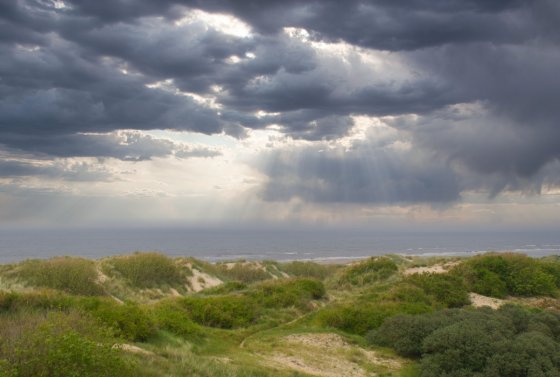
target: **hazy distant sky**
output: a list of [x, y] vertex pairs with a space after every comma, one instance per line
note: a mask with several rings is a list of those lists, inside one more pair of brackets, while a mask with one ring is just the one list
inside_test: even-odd
[[200, 225], [348, 225], [380, 227], [551, 228], [560, 223], [560, 0], [381, 0], [377, 1], [73, 0], [0, 0], [0, 224], [4, 226], [149, 224]]

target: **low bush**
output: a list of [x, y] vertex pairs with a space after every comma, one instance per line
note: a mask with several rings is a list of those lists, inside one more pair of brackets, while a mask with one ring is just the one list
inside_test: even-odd
[[434, 298], [430, 296], [421, 288], [409, 282], [401, 282], [392, 287], [384, 296], [383, 298], [388, 301], [393, 301], [415, 304], [434, 305]]
[[560, 375], [560, 314], [549, 312], [534, 312], [515, 306], [507, 305], [496, 311], [490, 309], [464, 310], [455, 309], [420, 315], [401, 315], [387, 319], [378, 330], [368, 333], [366, 339], [375, 344], [394, 348], [400, 355], [410, 357], [422, 357], [422, 376], [478, 376], [482, 377], [501, 376], [545, 376]]
[[49, 288], [59, 290], [76, 295], [103, 295], [103, 290], [97, 283], [97, 273], [94, 262], [85, 259], [72, 257], [58, 257], [47, 260], [31, 260], [23, 262], [17, 267], [15, 273], [18, 278], [33, 286]]
[[111, 328], [116, 336], [133, 341], [145, 341], [155, 334], [157, 329], [156, 325], [150, 316], [144, 309], [133, 303], [129, 303], [121, 304], [107, 298], [108, 299], [91, 299], [81, 300], [75, 305], [88, 313], [107, 327]]
[[360, 303], [334, 305], [321, 310], [315, 315], [315, 321], [319, 326], [334, 328], [347, 332], [355, 334], [363, 335], [370, 331], [379, 327], [387, 318], [404, 313], [417, 314], [430, 312], [431, 308], [424, 304], [388, 303], [373, 303], [366, 302]]
[[185, 309], [192, 320], [200, 325], [228, 329], [248, 326], [256, 320], [258, 313], [258, 305], [255, 300], [245, 296], [239, 295], [234, 296], [187, 297], [177, 301], [180, 306]]
[[462, 264], [453, 269], [453, 273], [464, 278], [469, 289], [480, 294], [496, 297], [505, 297], [506, 295], [521, 296], [547, 295], [552, 296], [556, 294], [560, 283], [560, 263], [553, 261], [540, 261], [521, 254], [505, 253], [503, 254], [489, 254], [470, 258]]
[[349, 284], [355, 286], [361, 286], [388, 278], [396, 272], [398, 268], [395, 262], [389, 258], [385, 257], [373, 257], [363, 261], [359, 262], [342, 270], [337, 282], [341, 286]]
[[185, 283], [185, 277], [175, 262], [170, 258], [164, 255], [157, 253], [136, 253], [128, 256], [116, 257], [111, 259], [106, 262], [112, 268], [106, 269], [109, 274], [116, 272], [126, 279], [130, 285], [140, 288], [152, 288], [159, 287], [163, 285], [181, 285]]
[[109, 332], [90, 319], [77, 312], [56, 312], [45, 315], [37, 314], [30, 314], [16, 318], [0, 317], [0, 366], [3, 366], [5, 376], [30, 377], [92, 377], [133, 376], [133, 367], [121, 358], [120, 351], [113, 349]]
[[312, 279], [289, 279], [264, 282], [253, 287], [247, 294], [262, 306], [266, 308], [285, 308], [294, 306], [305, 310], [309, 301], [317, 299], [323, 298], [326, 292], [324, 286], [320, 281]]
[[193, 322], [189, 316], [189, 312], [185, 307], [180, 305], [176, 300], [165, 300], [154, 305], [152, 309], [152, 315], [159, 329], [165, 330], [177, 335], [188, 339], [199, 338], [203, 336], [203, 331], [200, 326]]
[[415, 274], [410, 276], [405, 279], [405, 283], [407, 283], [422, 289], [424, 293], [433, 299], [437, 303], [449, 308], [465, 306], [470, 303], [468, 291], [462, 278], [458, 276], [450, 274], [440, 274], [433, 273], [429, 274]]

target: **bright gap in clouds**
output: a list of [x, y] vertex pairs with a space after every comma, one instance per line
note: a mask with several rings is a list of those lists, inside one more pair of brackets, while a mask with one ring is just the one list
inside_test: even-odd
[[183, 17], [176, 21], [174, 25], [179, 26], [190, 23], [201, 21], [203, 22], [212, 28], [217, 30], [223, 33], [242, 38], [250, 37], [252, 35], [251, 31], [251, 27], [242, 21], [230, 15], [224, 14], [210, 13], [199, 10], [188, 10]]

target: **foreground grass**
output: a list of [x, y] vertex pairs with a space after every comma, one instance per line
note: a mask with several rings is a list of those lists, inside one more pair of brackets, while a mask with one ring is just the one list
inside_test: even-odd
[[[454, 262], [442, 273], [408, 274], [409, 267], [428, 267], [448, 264], [449, 260], [411, 260], [395, 256], [370, 258], [347, 266], [328, 266], [307, 262], [234, 262], [210, 264], [192, 259], [173, 259], [154, 253], [140, 253], [94, 261], [77, 258], [56, 258], [45, 261], [30, 261], [0, 267], [0, 363], [0, 376], [183, 376], [371, 376], [491, 375], [500, 376], [500, 363], [518, 351], [502, 342], [500, 336], [514, 336], [519, 347], [526, 346], [528, 364], [533, 351], [549, 358], [534, 366], [547, 375], [555, 375], [560, 368], [560, 317], [553, 308], [559, 308], [560, 260], [552, 258], [538, 260], [510, 254], [494, 254]], [[449, 361], [451, 356], [463, 350], [461, 340], [484, 339], [477, 331], [481, 322], [495, 321], [507, 324], [486, 329], [485, 334], [495, 337], [477, 347], [500, 355], [501, 359], [492, 361], [484, 352], [475, 366], [461, 360]], [[472, 311], [468, 294], [473, 291], [501, 297], [521, 305], [507, 311]], [[190, 285], [195, 271], [225, 283], [195, 293]], [[529, 369], [520, 366], [514, 371], [516, 376], [531, 376]], [[450, 347], [459, 347], [455, 353], [439, 352]], [[408, 351], [407, 344], [416, 346], [413, 352]], [[456, 339], [452, 346], [443, 339]], [[411, 341], [405, 336], [419, 336]], [[460, 372], [452, 365], [462, 365]], [[475, 349], [464, 352], [477, 354]]]

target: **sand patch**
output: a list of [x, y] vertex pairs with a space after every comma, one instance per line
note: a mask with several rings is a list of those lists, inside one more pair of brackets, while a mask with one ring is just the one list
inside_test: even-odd
[[225, 265], [226, 269], [230, 270], [236, 266], [236, 265], [239, 266], [252, 268], [256, 270], [260, 270], [266, 272], [267, 272], [267, 270], [265, 266], [261, 262], [255, 261], [245, 261], [243, 262], [230, 262], [222, 264]]
[[183, 296], [175, 289], [174, 288], [170, 288], [169, 291], [170, 292], [172, 296], [177, 297]]
[[206, 288], [214, 287], [222, 284], [223, 282], [219, 279], [204, 272], [198, 270], [190, 265], [191, 270], [193, 275], [189, 279], [190, 286], [193, 292], [198, 292]]
[[111, 347], [114, 349], [117, 349], [132, 353], [147, 355], [153, 355], [153, 352], [144, 349], [134, 345], [126, 344], [115, 344]]
[[368, 369], [378, 369], [384, 371], [400, 369], [401, 363], [397, 360], [383, 356], [374, 351], [366, 350], [349, 344], [343, 338], [336, 334], [295, 334], [281, 338], [280, 350], [276, 350], [271, 356], [264, 356], [269, 365], [283, 368], [287, 367], [304, 373], [326, 377], [337, 377], [341, 376], [356, 377], [376, 376], [377, 373], [367, 370], [363, 365], [368, 365]]
[[485, 296], [472, 292], [469, 295], [472, 306], [477, 307], [483, 307], [487, 306], [493, 309], [497, 309], [501, 306], [507, 302], [501, 299]]
[[437, 264], [432, 266], [424, 267], [413, 267], [406, 269], [403, 273], [405, 276], [415, 274], [434, 273], [439, 274], [446, 273], [452, 268], [461, 262], [448, 262], [443, 264]]

